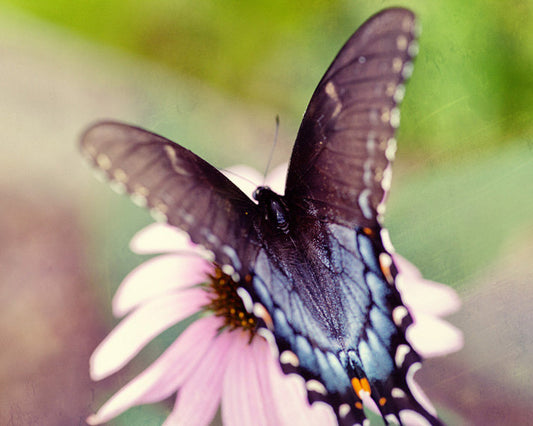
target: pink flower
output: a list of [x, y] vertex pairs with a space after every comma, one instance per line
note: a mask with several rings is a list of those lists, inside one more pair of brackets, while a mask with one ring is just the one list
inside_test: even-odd
[[[284, 375], [266, 340], [259, 335], [252, 336], [250, 330], [255, 324], [253, 318], [246, 314], [230, 280], [208, 260], [206, 252], [192, 243], [184, 232], [166, 224], [152, 224], [138, 233], [131, 242], [131, 249], [138, 254], [165, 253], [142, 264], [124, 279], [113, 300], [113, 314], [118, 317], [125, 317], [97, 348], [91, 358], [91, 377], [95, 380], [103, 379], [121, 369], [152, 339], [166, 329], [195, 313], [203, 312], [155, 362], [118, 392], [86, 421], [90, 424], [104, 423], [133, 406], [161, 401], [178, 391], [174, 408], [164, 424], [209, 425], [220, 404], [224, 423], [230, 425], [262, 424], [267, 425], [335, 425], [336, 421], [332, 408], [323, 403], [308, 404], [303, 379], [296, 375]], [[459, 331], [439, 318], [458, 309], [460, 302], [455, 292], [446, 286], [424, 280], [417, 269], [402, 257], [393, 255], [400, 273], [397, 279], [400, 292], [415, 321], [408, 331], [407, 339], [424, 358], [457, 351], [462, 345], [462, 336]], [[262, 177], [254, 170], [239, 165], [226, 174], [247, 193], [251, 194]], [[286, 167], [273, 171], [266, 182], [275, 192], [282, 193]]]

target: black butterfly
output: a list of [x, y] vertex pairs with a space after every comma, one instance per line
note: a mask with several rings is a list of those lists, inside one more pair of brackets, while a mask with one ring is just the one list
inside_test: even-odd
[[374, 400], [386, 422], [405, 424], [440, 424], [439, 420], [416, 399], [410, 387], [412, 376], [420, 365], [420, 358], [405, 339], [405, 332], [412, 320], [395, 286], [396, 270], [381, 222], [390, 181], [391, 164], [396, 150], [395, 131], [399, 124], [398, 105], [404, 94], [404, 82], [412, 70], [412, 58], [416, 52], [416, 26], [413, 12], [395, 7], [382, 11], [363, 24], [340, 51], [313, 94], [297, 136], [290, 163], [284, 197], [260, 186], [254, 194], [256, 204], [215, 168], [188, 150], [162, 137], [136, 127], [112, 122], [101, 122], [88, 129], [82, 137], [81, 149], [111, 180], [172, 224], [187, 231], [193, 241], [212, 251], [216, 262], [240, 284], [239, 293], [248, 309], [259, 317], [260, 327], [271, 332], [279, 349], [280, 361], [285, 372], [297, 372], [305, 379], [310, 401], [321, 400], [332, 405], [340, 425], [364, 423], [361, 396], [367, 392]]

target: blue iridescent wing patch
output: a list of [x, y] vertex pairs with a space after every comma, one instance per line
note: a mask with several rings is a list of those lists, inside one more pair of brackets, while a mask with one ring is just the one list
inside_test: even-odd
[[363, 400], [372, 399], [387, 423], [439, 425], [439, 419], [417, 399], [412, 383], [413, 375], [420, 365], [420, 358], [406, 340], [405, 332], [413, 321], [396, 288], [396, 270], [385, 232], [381, 226], [391, 179], [391, 165], [396, 149], [395, 131], [399, 124], [399, 105], [404, 93], [404, 82], [411, 74], [413, 57], [417, 51], [415, 16], [406, 9], [395, 8], [382, 11], [365, 22], [344, 45], [314, 92], [301, 124], [291, 158], [284, 196], [276, 194], [266, 187], [257, 188], [255, 203], [216, 169], [188, 150], [162, 137], [133, 126], [111, 122], [97, 123], [82, 136], [81, 149], [89, 159], [116, 187], [130, 193], [136, 202], [151, 209], [155, 216], [187, 231], [194, 242], [208, 248], [222, 271], [239, 283], [238, 293], [247, 309], [258, 318], [260, 333], [276, 345], [284, 372], [300, 374], [305, 380], [310, 401], [323, 400], [332, 406], [340, 425], [365, 424]]

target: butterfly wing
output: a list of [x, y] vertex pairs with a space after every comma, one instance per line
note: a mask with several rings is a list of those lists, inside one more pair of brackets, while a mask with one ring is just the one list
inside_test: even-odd
[[396, 143], [393, 137], [399, 122], [398, 104], [403, 96], [403, 83], [412, 68], [411, 60], [415, 50], [415, 18], [412, 12], [404, 9], [388, 9], [367, 20], [345, 44], [320, 82], [312, 97], [299, 130], [291, 158], [285, 192], [291, 207], [303, 213], [312, 212], [324, 220], [349, 226], [375, 227], [384, 209], [384, 198], [390, 184], [390, 163], [394, 156]]
[[213, 252], [218, 264], [232, 266], [234, 270], [241, 272], [253, 256], [253, 243], [255, 236], [252, 223], [258, 206], [218, 170], [185, 148], [160, 136], [137, 127], [114, 122], [100, 122], [86, 130], [81, 139], [81, 150], [91, 163], [103, 172], [116, 188], [127, 191], [136, 203], [150, 208], [156, 217], [163, 219], [187, 232], [194, 243], [200, 244]]
[[[310, 286], [309, 279], [299, 279], [298, 266], [289, 262], [273, 248], [270, 257], [271, 271], [264, 274], [271, 289], [264, 303], [283, 313], [284, 320], [274, 324], [278, 346], [296, 355], [299, 373], [307, 380], [310, 399], [321, 399], [331, 404], [341, 424], [361, 423], [364, 417], [360, 398], [369, 393], [386, 420], [409, 423], [409, 415], [424, 424], [440, 424], [439, 420], [415, 397], [416, 389], [410, 382], [419, 364], [420, 358], [405, 339], [405, 333], [412, 320], [395, 286], [396, 270], [382, 239], [381, 222], [391, 178], [391, 164], [396, 150], [395, 131], [399, 124], [398, 105], [404, 93], [403, 83], [412, 69], [411, 59], [416, 52], [416, 25], [413, 13], [404, 9], [388, 9], [367, 20], [345, 44], [315, 90], [300, 127], [291, 158], [285, 191], [287, 204], [291, 213], [293, 238], [308, 253], [306, 270], [315, 271], [314, 287]], [[343, 365], [346, 377], [339, 373], [338, 366]], [[255, 287], [262, 288], [259, 276]], [[293, 290], [289, 293], [282, 289], [288, 287]]]

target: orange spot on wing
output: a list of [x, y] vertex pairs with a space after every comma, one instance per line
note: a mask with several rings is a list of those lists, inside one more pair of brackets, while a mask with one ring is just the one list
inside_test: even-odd
[[385, 258], [385, 256], [380, 256], [379, 258], [380, 268], [386, 279], [390, 284], [394, 283], [394, 278], [393, 278], [390, 266], [391, 266], [390, 259], [390, 258], [387, 254]]
[[371, 389], [367, 378], [363, 378], [362, 377], [361, 382], [362, 389], [370, 394], [371, 393]]
[[351, 379], [352, 386], [357, 395], [360, 396], [360, 392], [364, 391], [365, 392], [369, 394], [371, 393], [371, 391], [369, 383], [367, 378], [363, 378], [359, 380], [359, 379], [355, 377]]
[[355, 407], [362, 410], [363, 408], [363, 407], [362, 403], [358, 401], [358, 402], [355, 403]]
[[369, 236], [373, 235], [373, 232], [371, 228], [365, 227], [362, 229], [365, 234]]
[[379, 399], [379, 404], [380, 406], [384, 406], [387, 400], [385, 400], [387, 399], [383, 397]]

